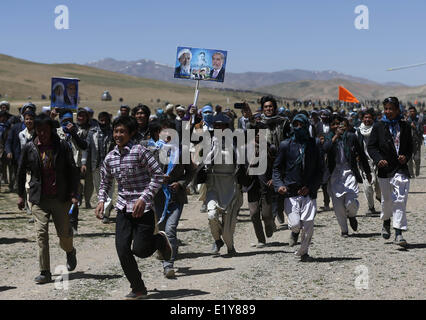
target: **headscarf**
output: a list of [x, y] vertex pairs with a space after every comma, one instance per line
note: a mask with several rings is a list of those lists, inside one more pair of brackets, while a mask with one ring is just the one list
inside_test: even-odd
[[300, 113], [293, 118], [292, 124], [296, 121], [302, 123], [302, 127], [300, 128], [293, 128], [293, 134], [292, 139], [301, 144], [305, 145], [308, 140], [310, 136], [309, 131], [309, 124], [310, 126], [309, 119], [304, 114]]
[[300, 144], [301, 144], [301, 148], [299, 156], [297, 158], [294, 163], [292, 168], [304, 162], [306, 145], [309, 140], [310, 135], [309, 132], [309, 124], [310, 126], [309, 120], [305, 114], [299, 113], [293, 119], [292, 124], [296, 121], [302, 123], [302, 127], [298, 128], [293, 128], [293, 134], [291, 138], [294, 141]]
[[381, 121], [389, 125], [390, 126], [393, 137], [397, 136], [396, 135], [396, 126], [398, 123], [402, 118], [401, 112], [395, 119], [391, 120], [386, 117], [386, 115], [383, 115], [381, 119]]
[[[207, 105], [203, 107], [201, 111], [204, 123], [210, 128], [213, 126], [213, 110], [212, 106], [208, 105]], [[206, 114], [207, 110], [208, 111], [212, 112], [210, 114]]]

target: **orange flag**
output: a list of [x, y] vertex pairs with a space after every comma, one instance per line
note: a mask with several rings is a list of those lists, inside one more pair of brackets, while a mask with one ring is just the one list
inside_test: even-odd
[[358, 103], [359, 103], [358, 99], [356, 99], [354, 95], [349, 91], [345, 88], [341, 86], [339, 86], [339, 100], [347, 102]]

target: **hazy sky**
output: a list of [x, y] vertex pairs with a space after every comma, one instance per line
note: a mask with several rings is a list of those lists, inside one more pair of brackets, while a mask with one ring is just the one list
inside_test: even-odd
[[[234, 72], [257, 71], [278, 71], [287, 69], [332, 70], [381, 82], [397, 81], [411, 85], [426, 84], [426, 66], [391, 72], [386, 71], [387, 68], [426, 62], [426, 0], [401, 1], [365, 0], [322, 0], [308, 1], [264, 0], [260, 1], [236, 0], [197, 0], [118, 1], [24, 0], [1, 0], [0, 5], [1, 18], [0, 39], [0, 53], [43, 63], [57, 63], [72, 62], [81, 64], [108, 57], [123, 60], [149, 59], [174, 66], [177, 45], [228, 50], [227, 71]], [[55, 7], [63, 4], [69, 8], [69, 30], [56, 30], [55, 25]], [[354, 23], [358, 15], [354, 9], [359, 5], [366, 5], [369, 10], [369, 30], [356, 30]]]

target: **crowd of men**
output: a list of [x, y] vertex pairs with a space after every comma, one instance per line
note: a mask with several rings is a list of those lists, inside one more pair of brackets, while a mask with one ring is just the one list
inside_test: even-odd
[[[317, 193], [321, 187], [323, 194], [323, 211], [331, 211], [330, 200], [343, 238], [349, 237], [349, 227], [356, 232], [360, 227], [356, 218], [359, 210], [359, 183], [363, 188], [368, 207], [367, 216], [377, 215], [375, 200], [380, 203], [382, 238], [389, 239], [391, 235], [391, 217], [395, 235], [394, 244], [404, 247], [408, 245], [401, 233], [407, 230], [406, 206], [410, 181], [419, 175], [424, 127], [423, 112], [419, 113], [414, 105], [406, 111], [395, 96], [382, 101], [383, 112], [377, 108], [335, 109], [331, 106], [310, 104], [311, 110], [280, 107], [273, 96], [265, 96], [260, 99], [260, 107], [253, 111], [247, 102], [241, 104], [241, 118], [233, 110], [207, 104], [202, 108], [170, 104], [152, 113], [148, 106], [140, 104], [132, 108], [123, 104], [115, 118], [107, 112], [100, 112], [95, 120], [93, 109], [87, 107], [77, 109], [75, 124], [73, 111], [43, 107], [41, 111], [31, 102], [19, 108], [19, 115], [11, 115], [9, 102], [0, 102], [0, 129], [1, 183], [8, 186], [8, 191], [19, 194], [18, 207], [27, 211], [30, 222], [35, 223], [39, 253], [40, 274], [35, 278], [36, 284], [51, 282], [48, 228], [50, 218], [54, 222], [62, 249], [66, 252], [68, 271], [74, 270], [78, 264], [73, 238], [78, 232], [78, 207], [84, 204], [86, 209], [92, 208], [93, 191], [98, 190], [95, 209], [96, 216], [104, 223], [110, 223], [112, 208], [116, 210], [116, 249], [122, 267], [132, 290], [125, 298], [138, 299], [147, 296], [147, 291], [134, 256], [145, 258], [157, 252], [157, 258], [161, 260], [165, 278], [175, 278], [174, 262], [179, 257], [177, 227], [189, 194], [198, 194], [212, 235], [212, 254], [217, 255], [225, 245], [229, 256], [238, 255], [234, 238], [237, 218], [246, 193], [258, 249], [264, 247], [279, 225], [287, 224], [291, 232], [289, 246], [300, 245], [294, 255], [303, 262], [311, 259], [308, 253], [314, 230], [314, 221], [317, 211]], [[227, 146], [214, 137], [215, 130], [255, 131], [255, 153], [259, 155], [262, 137], [267, 140], [266, 170], [260, 175], [250, 175], [250, 169], [260, 164], [248, 161], [244, 164], [215, 161], [241, 152], [235, 145]], [[160, 162], [160, 152], [166, 148], [170, 159], [182, 159], [183, 148], [196, 152], [199, 141], [183, 144], [182, 130], [210, 133], [212, 139], [211, 150], [206, 150], [213, 162], [185, 163], [181, 161]], [[180, 137], [178, 143], [173, 144], [166, 132], [175, 129]]]

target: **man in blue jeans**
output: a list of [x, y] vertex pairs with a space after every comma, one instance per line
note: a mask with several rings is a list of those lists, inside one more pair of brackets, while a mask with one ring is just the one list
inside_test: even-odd
[[175, 277], [174, 262], [176, 258], [178, 250], [177, 228], [182, 212], [184, 204], [188, 204], [186, 189], [192, 180], [195, 172], [195, 167], [191, 164], [181, 164], [180, 150], [176, 143], [179, 141], [174, 141], [175, 144], [168, 143], [160, 138], [160, 132], [167, 142], [169, 137], [167, 133], [168, 129], [176, 129], [174, 122], [167, 120], [160, 122], [152, 122], [150, 125], [150, 140], [147, 142], [148, 148], [158, 160], [160, 160], [159, 152], [162, 149], [170, 155], [166, 164], [159, 161], [164, 173], [165, 174], [162, 189], [156, 195], [154, 200], [156, 216], [159, 222], [159, 229], [165, 232], [172, 246], [172, 254], [169, 260], [165, 259], [160, 253], [158, 258], [163, 261], [164, 276], [170, 279]]
[[137, 130], [136, 120], [127, 116], [121, 116], [113, 121], [113, 136], [116, 146], [106, 157], [101, 169], [101, 181], [99, 193], [99, 202], [95, 210], [97, 219], [103, 219], [104, 205], [108, 198], [108, 194], [114, 178], [117, 180], [118, 187], [116, 231], [116, 249], [123, 270], [130, 284], [132, 290], [125, 298], [130, 299], [140, 299], [147, 296], [147, 291], [136, 261], [134, 255], [143, 258], [151, 256], [158, 249], [166, 260], [170, 260], [172, 248], [165, 233], [161, 231], [155, 235], [155, 218], [153, 208], [153, 200], [163, 181], [163, 173], [158, 163], [150, 151], [141, 145], [133, 143], [131, 139]]

